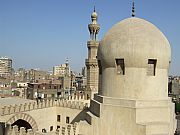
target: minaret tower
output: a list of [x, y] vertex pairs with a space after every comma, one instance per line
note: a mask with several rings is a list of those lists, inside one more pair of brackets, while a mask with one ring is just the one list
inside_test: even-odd
[[91, 19], [92, 21], [88, 26], [90, 34], [90, 39], [87, 43], [88, 51], [88, 59], [86, 59], [86, 62], [85, 62], [87, 70], [87, 86], [85, 91], [85, 95], [86, 99], [93, 98], [94, 94], [97, 93], [98, 93], [98, 70], [99, 72], [97, 57], [97, 50], [99, 45], [99, 41], [97, 40], [97, 36], [100, 29], [100, 27], [97, 21], [98, 16], [95, 10], [95, 6], [94, 8], [94, 12], [91, 15]]
[[65, 70], [65, 76], [70, 76], [70, 71], [69, 60], [70, 59], [66, 58], [65, 65], [66, 65]]

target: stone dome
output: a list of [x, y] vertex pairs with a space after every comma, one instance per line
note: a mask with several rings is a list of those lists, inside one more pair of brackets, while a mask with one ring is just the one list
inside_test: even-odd
[[171, 49], [168, 41], [162, 32], [155, 26], [151, 23], [143, 19], [138, 18], [134, 17], [132, 17], [121, 21], [112, 27], [105, 35], [100, 44], [98, 51], [98, 59], [102, 61], [102, 66], [109, 67], [114, 67], [115, 65], [115, 59], [119, 58], [123, 58], [125, 61], [125, 66], [128, 67], [146, 67], [147, 63], [147, 59], [157, 59], [157, 68], [163, 68], [167, 69], [169, 66], [169, 61], [171, 61]]
[[124, 20], [118, 23], [111, 28], [105, 35], [100, 44], [98, 48], [98, 52], [97, 56], [99, 64], [99, 87], [98, 94], [103, 96], [119, 98], [134, 99], [168, 99], [168, 91], [167, 86], [168, 82], [168, 73], [169, 63], [171, 59], [171, 50], [169, 42], [163, 34], [159, 29], [149, 22], [139, 18], [133, 17]]

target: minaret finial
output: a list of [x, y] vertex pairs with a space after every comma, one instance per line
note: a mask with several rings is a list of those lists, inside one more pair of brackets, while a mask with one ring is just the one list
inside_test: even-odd
[[94, 7], [94, 12], [96, 12], [95, 8], [95, 4]]
[[68, 64], [69, 64], [69, 60], [67, 56], [66, 59], [65, 63]]
[[135, 5], [133, 0], [132, 7], [132, 17], [135, 17]]
[[91, 13], [91, 17], [92, 23], [88, 25], [89, 30], [90, 34], [90, 38], [91, 40], [95, 40], [96, 41], [97, 40], [97, 36], [100, 29], [100, 27], [98, 23], [97, 22], [98, 16], [95, 10], [95, 6], [94, 5], [94, 10], [92, 14]]

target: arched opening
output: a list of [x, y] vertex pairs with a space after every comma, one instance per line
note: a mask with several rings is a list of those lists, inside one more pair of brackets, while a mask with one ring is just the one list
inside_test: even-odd
[[12, 125], [10, 126], [17, 125], [19, 127], [25, 127], [27, 129], [33, 129], [33, 131], [37, 131], [38, 129], [38, 128], [37, 124], [33, 117], [28, 114], [24, 113], [20, 113], [16, 114], [10, 118], [7, 122], [7, 124]]
[[26, 131], [28, 129], [32, 129], [32, 127], [27, 121], [20, 119], [16, 121], [12, 124], [12, 126], [16, 125], [20, 128], [21, 127], [25, 127]]

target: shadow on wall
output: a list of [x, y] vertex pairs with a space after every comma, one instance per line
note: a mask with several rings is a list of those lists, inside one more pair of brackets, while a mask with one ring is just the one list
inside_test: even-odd
[[81, 120], [84, 121], [85, 120], [86, 112], [89, 110], [87, 108], [83, 110], [72, 120], [71, 124], [74, 124], [76, 122], [80, 122]]

